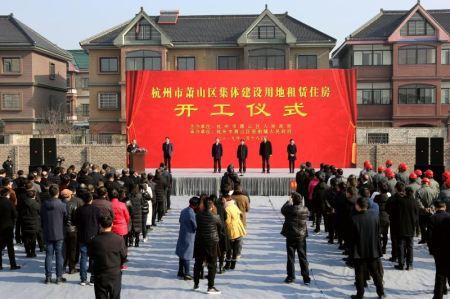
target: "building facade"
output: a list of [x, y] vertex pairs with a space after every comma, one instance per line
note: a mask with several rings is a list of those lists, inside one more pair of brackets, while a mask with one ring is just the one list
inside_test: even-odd
[[72, 56], [72, 60], [68, 63], [67, 82], [67, 111], [68, 117], [76, 129], [85, 129], [89, 128], [89, 54], [84, 50], [67, 50]]
[[127, 70], [188, 70], [243, 69], [285, 69], [308, 68], [329, 68], [329, 53], [335, 45], [335, 39], [295, 19], [287, 14], [273, 14], [266, 8], [260, 15], [217, 15], [185, 16], [179, 15], [177, 11], [163, 11], [157, 16], [148, 16], [143, 9], [132, 19], [126, 22], [81, 42], [81, 47], [89, 52], [90, 130], [94, 133], [126, 133], [126, 91], [125, 74]]
[[[408, 128], [408, 139], [403, 143], [411, 145], [411, 141], [418, 137], [443, 137], [448, 141], [450, 100], [450, 10], [426, 10], [419, 2], [408, 11], [394, 11], [382, 10], [373, 18], [346, 38], [345, 42], [332, 54], [332, 62], [335, 67], [357, 69], [358, 91], [358, 144], [391, 144], [394, 139], [398, 145], [398, 128]], [[423, 127], [437, 128], [432, 135], [429, 135], [430, 130], [422, 130]]]
[[12, 15], [0, 16], [0, 105], [1, 133], [35, 134], [40, 132], [45, 125], [45, 120], [49, 118], [49, 114], [65, 117], [66, 101], [66, 73], [67, 63], [70, 59], [70, 55], [18, 20]]

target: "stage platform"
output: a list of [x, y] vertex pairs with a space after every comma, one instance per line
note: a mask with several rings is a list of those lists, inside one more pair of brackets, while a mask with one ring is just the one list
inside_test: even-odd
[[[172, 187], [172, 195], [183, 196], [191, 196], [201, 194], [214, 194], [219, 195], [220, 185], [224, 170], [220, 173], [213, 173], [213, 171], [208, 169], [172, 169], [173, 184]], [[243, 188], [251, 195], [258, 196], [284, 196], [289, 195], [291, 191], [290, 186], [290, 182], [295, 179], [295, 174], [290, 174], [288, 169], [271, 169], [271, 174], [261, 173], [261, 169], [248, 169], [244, 176], [238, 176], [241, 180]], [[359, 174], [361, 169], [355, 168], [344, 169], [344, 177], [353, 174]], [[150, 168], [146, 171], [152, 171]]]

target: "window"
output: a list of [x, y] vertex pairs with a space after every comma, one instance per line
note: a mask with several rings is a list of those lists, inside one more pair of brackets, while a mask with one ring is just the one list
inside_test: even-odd
[[436, 63], [436, 48], [429, 46], [406, 46], [408, 47], [403, 47], [399, 49], [399, 64], [432, 64]]
[[362, 105], [387, 105], [391, 104], [391, 88], [389, 83], [362, 83], [358, 84], [357, 93], [357, 104]]
[[400, 32], [401, 36], [431, 36], [435, 35], [435, 30], [433, 26], [428, 22], [426, 20], [420, 13], [415, 13], [411, 18], [406, 24], [402, 27]]
[[278, 49], [269, 48], [267, 49], [257, 49], [249, 51], [249, 69], [285, 69], [285, 54], [284, 50]]
[[367, 66], [388, 65], [392, 65], [392, 51], [389, 46], [379, 45], [364, 45], [362, 46], [354, 46], [353, 51], [353, 65], [358, 66]]
[[126, 59], [126, 70], [161, 70], [161, 55], [159, 52], [151, 51], [135, 51], [127, 53]]
[[103, 73], [117, 73], [118, 71], [118, 59], [115, 57], [101, 57], [100, 60], [100, 72]]
[[177, 57], [177, 70], [195, 70], [195, 57]]
[[387, 133], [368, 133], [367, 136], [367, 143], [370, 144], [388, 144], [389, 142], [389, 134]]
[[274, 39], [275, 37], [275, 26], [259, 26], [258, 29], [258, 39]]
[[98, 96], [98, 108], [102, 110], [115, 110], [119, 109], [119, 105], [118, 94], [116, 93], [99, 93]]
[[233, 70], [238, 69], [238, 57], [236, 56], [218, 56], [218, 69], [221, 70]]
[[81, 78], [80, 81], [80, 87], [83, 89], [88, 89], [89, 85], [89, 79], [87, 78]]
[[136, 35], [135, 36], [136, 40], [151, 40], [151, 38], [152, 28], [150, 24], [146, 23], [140, 23], [136, 25], [135, 30]]
[[56, 78], [56, 72], [55, 65], [54, 63], [50, 63], [49, 66], [49, 76], [50, 80], [55, 80]]
[[20, 111], [22, 109], [21, 106], [21, 95], [18, 93], [5, 93], [1, 95], [1, 109], [4, 110]]
[[445, 48], [443, 49], [442, 50], [441, 59], [441, 63], [444, 64], [450, 64], [450, 48]]
[[434, 86], [426, 85], [407, 85], [399, 87], [399, 104], [434, 104], [436, 96], [436, 90]]
[[297, 60], [297, 68], [300, 69], [317, 69], [317, 56], [315, 55], [298, 55]]
[[20, 58], [4, 58], [2, 59], [3, 69], [3, 73], [6, 74], [17, 74], [21, 72], [20, 62]]
[[444, 104], [450, 104], [450, 88], [442, 88], [441, 91], [441, 103]]
[[78, 106], [77, 110], [77, 114], [82, 116], [85, 117], [89, 116], [89, 104], [82, 104]]

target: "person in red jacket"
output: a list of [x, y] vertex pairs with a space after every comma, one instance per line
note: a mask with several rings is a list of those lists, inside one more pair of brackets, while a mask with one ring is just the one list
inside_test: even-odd
[[[126, 236], [128, 233], [128, 226], [130, 222], [130, 217], [128, 209], [125, 203], [119, 201], [119, 194], [117, 190], [114, 189], [110, 190], [108, 195], [111, 200], [112, 207], [114, 215], [113, 222], [112, 232], [124, 238], [125, 243], [126, 241]], [[124, 264], [123, 266], [124, 270], [126, 267]]]

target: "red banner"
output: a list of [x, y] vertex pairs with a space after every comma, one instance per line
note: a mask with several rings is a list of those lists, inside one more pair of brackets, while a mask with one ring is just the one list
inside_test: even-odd
[[287, 70], [265, 71], [247, 70], [227, 71], [127, 71], [127, 117], [128, 140], [136, 139], [140, 147], [148, 149], [146, 167], [153, 168], [163, 161], [162, 144], [167, 135], [175, 147], [172, 162], [172, 168], [212, 168], [213, 164], [211, 149], [216, 137], [220, 138], [224, 151], [222, 164], [226, 166], [230, 163], [237, 164], [236, 154], [240, 139], [245, 139], [249, 149], [247, 167], [258, 168], [262, 166], [259, 154], [259, 145], [265, 135], [272, 142], [273, 154], [271, 161], [272, 168], [288, 168], [287, 146], [291, 138], [295, 140], [297, 147], [297, 167], [299, 162], [310, 161], [315, 165], [323, 162], [340, 167], [350, 167], [355, 163], [356, 87], [355, 71], [351, 70], [329, 69], [330, 70]]

